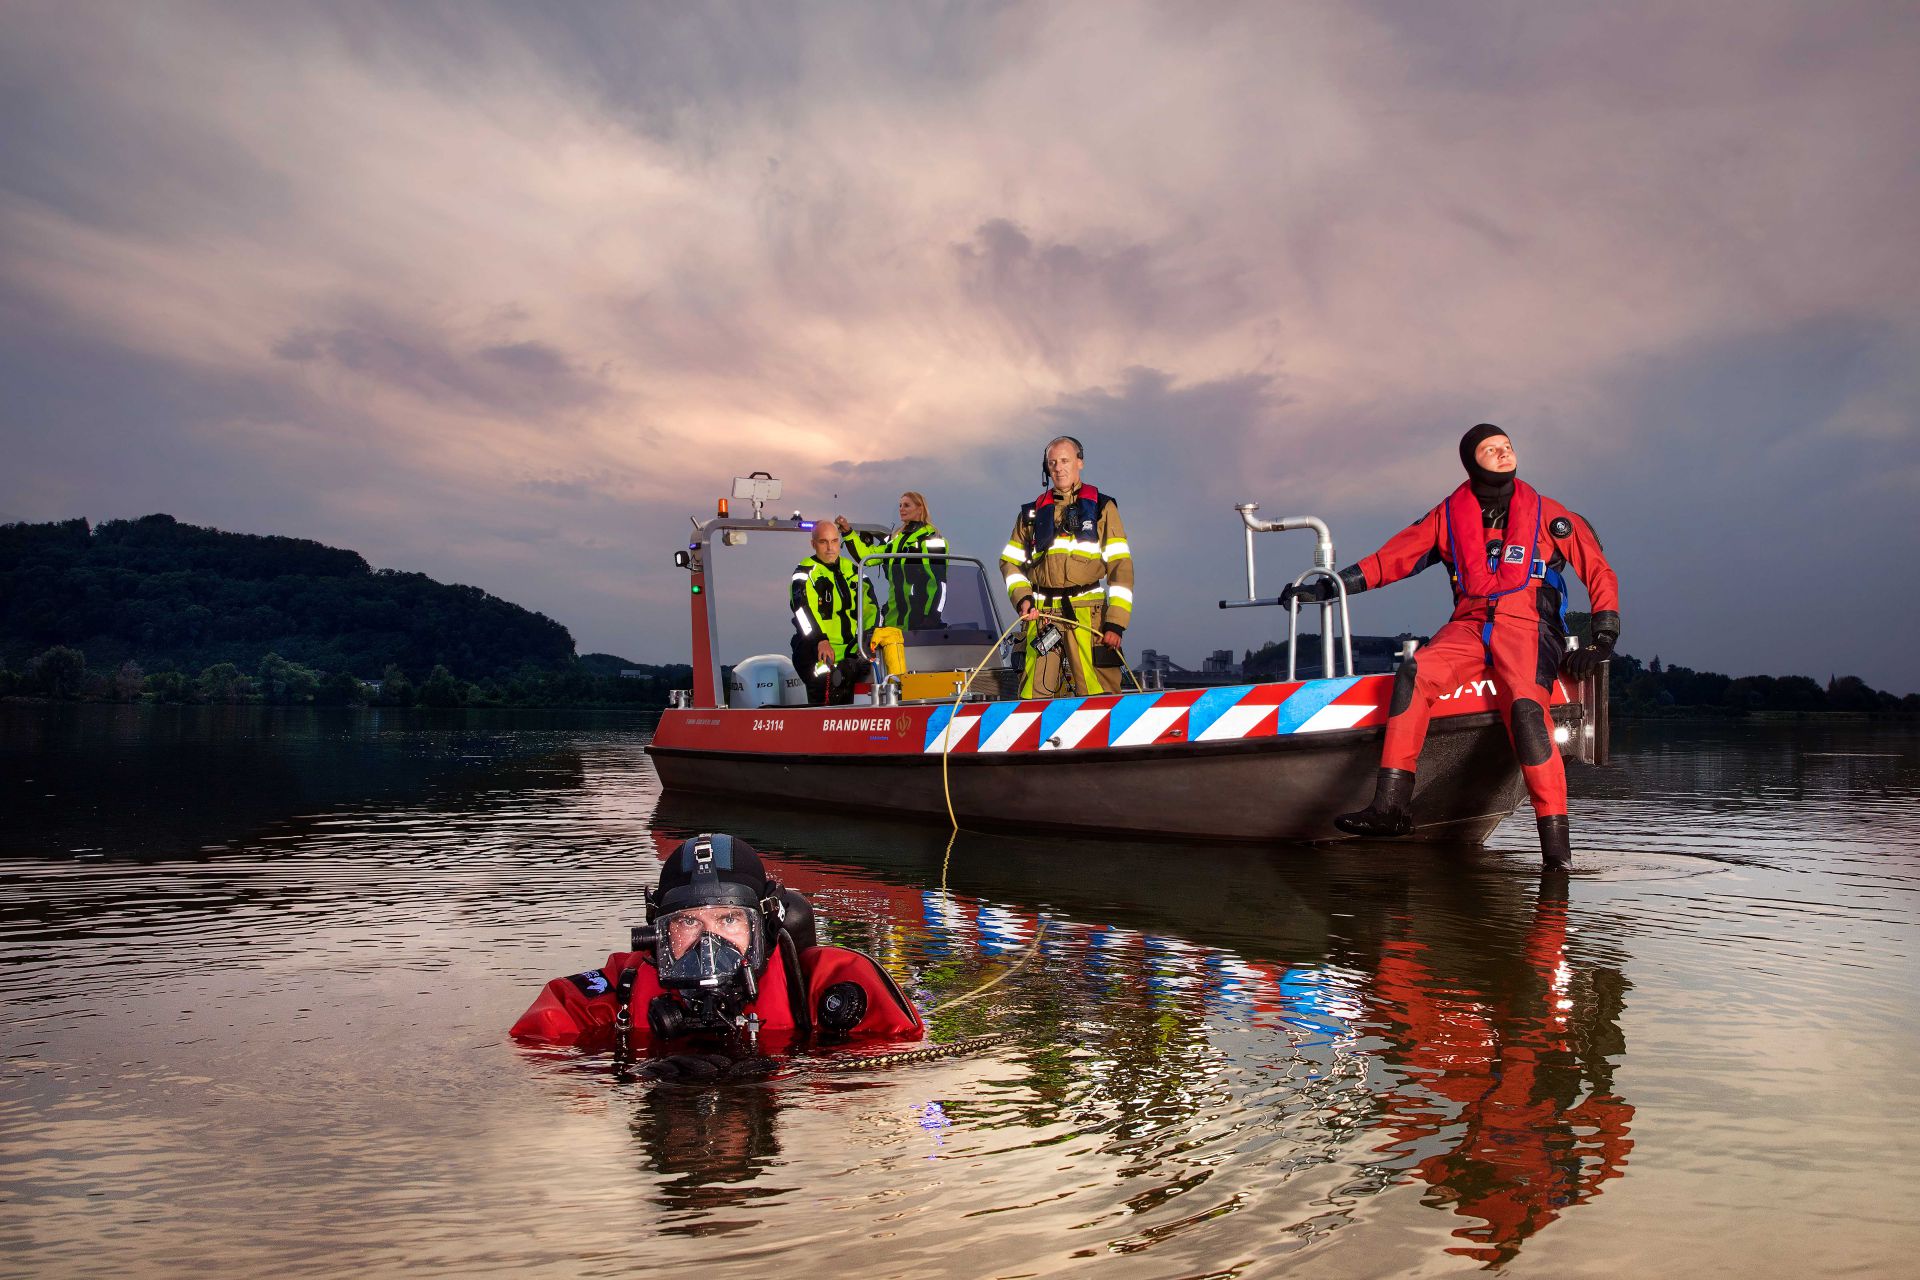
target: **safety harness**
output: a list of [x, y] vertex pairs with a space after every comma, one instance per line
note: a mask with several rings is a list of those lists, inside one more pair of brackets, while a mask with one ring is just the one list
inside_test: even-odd
[[[1547, 578], [1547, 563], [1539, 554], [1543, 504], [1536, 490], [1516, 478], [1508, 508], [1506, 541], [1494, 544], [1489, 552], [1479, 552], [1479, 539], [1484, 530], [1481, 505], [1469, 482], [1463, 482], [1443, 504], [1455, 597], [1485, 599], [1487, 611], [1479, 633], [1483, 646], [1490, 647], [1497, 600], [1526, 588], [1532, 580]], [[1464, 553], [1459, 530], [1463, 527], [1473, 530], [1473, 554]]]

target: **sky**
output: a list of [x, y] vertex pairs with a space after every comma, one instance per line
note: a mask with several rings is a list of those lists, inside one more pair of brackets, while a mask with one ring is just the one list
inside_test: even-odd
[[[1215, 607], [1245, 589], [1237, 501], [1329, 522], [1342, 564], [1368, 553], [1459, 483], [1458, 436], [1481, 420], [1510, 430], [1525, 479], [1591, 519], [1621, 580], [1624, 652], [1734, 674], [1856, 674], [1898, 694], [1913, 692], [1920, 532], [1920, 6], [1900, 3], [1265, 3], [217, 4], [0, 1], [0, 521], [171, 515], [195, 525], [311, 538], [533, 607], [569, 626], [581, 648], [652, 662], [686, 661], [686, 580], [670, 553], [733, 476], [764, 469], [783, 479], [782, 509], [889, 523], [900, 490], [919, 489], [958, 551], [993, 559], [1055, 433], [1085, 441], [1088, 480], [1118, 498], [1137, 563], [1132, 651], [1154, 646], [1185, 665], [1285, 634], [1284, 614]], [[1360, 633], [1431, 632], [1449, 607], [1434, 571], [1354, 603]], [[741, 652], [784, 649], [779, 619], [797, 538], [723, 584], [766, 605], [766, 636], [728, 635]], [[1260, 539], [1262, 592], [1309, 564], [1308, 534]]]

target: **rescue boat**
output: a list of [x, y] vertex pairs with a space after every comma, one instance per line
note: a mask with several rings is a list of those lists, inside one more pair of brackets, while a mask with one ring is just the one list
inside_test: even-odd
[[[949, 553], [939, 627], [907, 632], [892, 654], [874, 651], [875, 679], [847, 706], [806, 705], [803, 685], [786, 654], [742, 654], [723, 681], [715, 587], [716, 551], [753, 533], [811, 534], [815, 521], [766, 515], [781, 483], [760, 472], [734, 483], [733, 499], [751, 504], [752, 516], [730, 515], [726, 498], [674, 557], [689, 576], [693, 688], [676, 694], [647, 747], [664, 789], [835, 810], [956, 819], [965, 827], [1058, 829], [1100, 834], [1263, 842], [1342, 840], [1331, 819], [1370, 801], [1393, 687], [1391, 673], [1354, 674], [1345, 593], [1335, 572], [1332, 536], [1317, 517], [1259, 520], [1255, 503], [1236, 507], [1246, 532], [1248, 598], [1221, 601], [1223, 609], [1277, 605], [1255, 592], [1254, 534], [1307, 528], [1318, 534], [1314, 564], [1292, 581], [1329, 578], [1339, 594], [1321, 607], [1321, 643], [1329, 675], [1191, 689], [1144, 688], [1123, 693], [1019, 698], [1014, 646], [1003, 634], [1001, 576], [976, 558]], [[1479, 845], [1526, 796], [1489, 673], [1443, 697], [1434, 712], [1413, 800], [1414, 840]], [[1556, 682], [1551, 710], [1561, 754], [1595, 764], [1605, 752], [1604, 704], [1585, 687]], [[861, 567], [884, 600], [881, 557], [868, 557]], [[1299, 651], [1298, 605], [1289, 616], [1290, 654]]]

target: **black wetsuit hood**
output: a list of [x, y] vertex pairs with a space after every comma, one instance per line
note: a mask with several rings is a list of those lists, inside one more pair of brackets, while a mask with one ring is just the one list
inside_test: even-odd
[[1512, 496], [1517, 472], [1495, 472], [1478, 465], [1475, 455], [1480, 444], [1493, 436], [1510, 435], [1506, 430], [1489, 423], [1482, 423], [1475, 426], [1463, 435], [1459, 447], [1460, 460], [1467, 473], [1471, 490], [1479, 500], [1490, 524], [1501, 523], [1492, 519], [1496, 514], [1503, 518]]

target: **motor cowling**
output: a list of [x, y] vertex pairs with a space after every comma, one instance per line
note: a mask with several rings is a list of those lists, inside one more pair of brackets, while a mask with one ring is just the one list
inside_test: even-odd
[[760, 654], [743, 659], [731, 669], [727, 683], [727, 705], [731, 708], [756, 708], [780, 706], [805, 706], [808, 701], [806, 689], [789, 656], [778, 654]]

